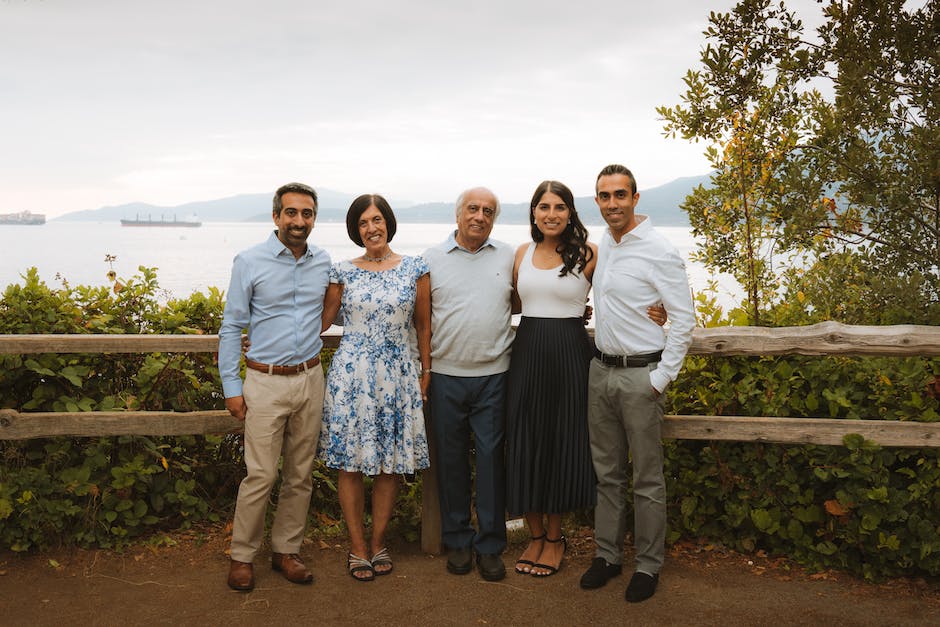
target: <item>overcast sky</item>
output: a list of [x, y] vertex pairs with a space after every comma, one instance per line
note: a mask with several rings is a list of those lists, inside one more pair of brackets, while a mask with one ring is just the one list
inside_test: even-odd
[[[450, 200], [469, 185], [488, 185], [506, 202], [526, 202], [537, 184], [548, 177], [564, 181], [579, 195], [590, 195], [596, 172], [610, 161], [632, 167], [643, 189], [709, 170], [700, 145], [664, 138], [655, 106], [678, 104], [684, 72], [697, 65], [709, 10], [727, 11], [735, 3], [725, 0], [663, 0], [647, 3], [600, 0], [422, 0], [266, 1], [0, 0], [0, 213], [26, 209], [51, 215], [135, 201], [166, 205], [272, 190], [291, 179], [350, 193], [378, 192], [402, 202]], [[788, 1], [805, 19], [819, 13], [814, 0]]]

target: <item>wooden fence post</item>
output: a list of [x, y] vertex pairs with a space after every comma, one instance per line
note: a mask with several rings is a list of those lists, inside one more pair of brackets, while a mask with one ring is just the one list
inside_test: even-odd
[[422, 486], [421, 535], [421, 549], [427, 553], [436, 555], [442, 553], [440, 508], [437, 475], [436, 477], [437, 453], [434, 434], [434, 425], [431, 419], [430, 402], [425, 402], [424, 407], [424, 414], [429, 451], [430, 467], [422, 472]]

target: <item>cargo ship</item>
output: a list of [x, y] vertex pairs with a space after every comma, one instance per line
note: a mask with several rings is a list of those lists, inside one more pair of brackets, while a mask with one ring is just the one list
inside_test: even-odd
[[138, 214], [134, 219], [121, 219], [121, 226], [140, 227], [200, 227], [202, 224], [195, 215], [185, 220], [180, 220], [174, 215], [172, 220], [166, 219], [162, 214], [159, 220], [152, 220], [148, 214], [147, 219], [141, 219]]
[[0, 214], [0, 225], [40, 225], [45, 224], [46, 218], [44, 214], [35, 214], [27, 210], [18, 213], [4, 214]]

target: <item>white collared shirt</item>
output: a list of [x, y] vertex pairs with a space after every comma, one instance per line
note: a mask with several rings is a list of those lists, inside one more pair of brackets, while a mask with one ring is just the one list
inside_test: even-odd
[[[673, 245], [654, 229], [648, 216], [637, 215], [639, 225], [623, 235], [619, 243], [615, 242], [608, 229], [603, 232], [593, 284], [596, 323], [595, 342], [599, 351], [613, 355], [635, 355], [663, 351], [662, 358], [657, 368], [649, 374], [652, 387], [661, 392], [677, 376], [691, 341], [695, 318], [685, 263]], [[646, 308], [659, 303], [665, 306], [670, 324], [667, 331], [648, 318]]]

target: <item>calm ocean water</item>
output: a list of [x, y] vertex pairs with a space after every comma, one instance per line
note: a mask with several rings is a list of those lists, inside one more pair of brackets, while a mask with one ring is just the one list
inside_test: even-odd
[[[21, 277], [29, 267], [36, 266], [42, 279], [52, 286], [58, 286], [63, 278], [73, 285], [109, 285], [106, 275], [111, 267], [105, 261], [106, 255], [116, 256], [113, 267], [119, 277], [126, 278], [136, 273], [139, 266], [156, 267], [159, 284], [169, 295], [182, 297], [211, 286], [227, 289], [233, 256], [239, 251], [265, 239], [274, 226], [268, 223], [205, 223], [199, 228], [128, 228], [114, 222], [93, 223], [52, 221], [42, 226], [0, 226], [0, 289], [22, 281]], [[392, 248], [401, 254], [418, 254], [444, 239], [456, 226], [452, 224], [399, 224]], [[343, 223], [317, 223], [309, 241], [327, 250], [334, 262], [361, 254], [361, 250], [349, 241]], [[742, 291], [730, 277], [713, 277], [702, 266], [689, 262], [690, 284], [696, 292], [704, 289], [709, 279], [716, 278], [721, 288], [720, 300], [725, 306], [739, 299]], [[659, 227], [686, 259], [693, 250], [695, 242], [688, 227]], [[502, 225], [497, 223], [492, 234], [496, 238], [515, 245], [529, 240], [528, 225]], [[603, 227], [589, 227], [592, 242], [597, 240]]]

